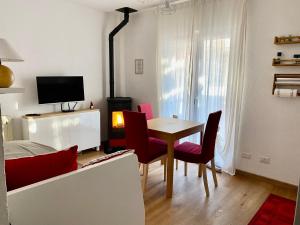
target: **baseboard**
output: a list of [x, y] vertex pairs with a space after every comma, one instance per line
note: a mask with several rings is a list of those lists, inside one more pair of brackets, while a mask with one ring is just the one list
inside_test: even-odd
[[299, 188], [295, 185], [283, 182], [273, 179], [258, 175], [241, 170], [237, 169], [236, 171], [236, 175], [240, 175], [249, 177], [262, 181], [272, 184], [277, 186], [286, 188], [291, 189], [297, 191], [298, 189]]

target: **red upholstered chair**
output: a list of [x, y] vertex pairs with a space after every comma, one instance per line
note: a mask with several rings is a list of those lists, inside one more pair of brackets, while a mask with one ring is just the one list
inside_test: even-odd
[[148, 120], [153, 119], [153, 115], [152, 106], [150, 103], [143, 103], [141, 104], [140, 104], [137, 106], [138, 110], [138, 112], [141, 112], [146, 114], [146, 119]]
[[[153, 114], [152, 105], [149, 103], [142, 103], [137, 106], [138, 110], [138, 112], [141, 112], [146, 114], [146, 119], [148, 120], [153, 119]], [[179, 142], [178, 140], [174, 143], [174, 147], [175, 147], [180, 144], [179, 143]], [[178, 160], [176, 160], [176, 169], [178, 169]], [[162, 164], [164, 163], [162, 162], [161, 162]]]
[[174, 158], [186, 162], [199, 164], [199, 171], [198, 176], [200, 177], [203, 172], [204, 188], [205, 186], [206, 195], [209, 196], [209, 192], [207, 180], [206, 165], [211, 160], [211, 168], [215, 185], [216, 188], [218, 184], [217, 181], [215, 165], [214, 159], [215, 147], [215, 143], [220, 119], [222, 112], [218, 111], [210, 114], [207, 122], [204, 136], [203, 141], [201, 139], [200, 145], [195, 144], [190, 142], [185, 142], [175, 147], [174, 152]]
[[167, 148], [167, 144], [163, 141], [153, 138], [149, 137], [148, 133], [147, 122], [145, 113], [134, 112], [128, 111], [123, 111], [124, 120], [125, 126], [125, 134], [126, 144], [127, 148], [135, 150], [135, 154], [137, 155], [139, 163], [143, 165], [144, 174], [143, 181], [143, 189], [145, 192], [147, 183], [148, 175], [148, 170], [149, 164], [160, 160], [164, 160], [164, 181], [166, 178], [166, 170]]

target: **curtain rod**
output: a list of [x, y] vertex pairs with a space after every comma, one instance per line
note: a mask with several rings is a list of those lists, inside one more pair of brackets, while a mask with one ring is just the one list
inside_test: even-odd
[[[143, 13], [141, 12], [149, 11], [155, 9], [160, 6], [164, 5], [164, 3], [160, 3], [160, 4], [149, 6], [145, 8], [138, 10], [139, 11], [134, 13], [134, 14]], [[174, 1], [170, 1], [170, 4], [174, 5], [186, 2], [193, 1], [191, 0], [176, 0]]]
[[[159, 3], [161, 4], [153, 5], [149, 6], [145, 8], [140, 9], [139, 8], [137, 12], [132, 13], [132, 15], [134, 15], [148, 11], [157, 9], [157, 7], [165, 5], [163, 3]], [[170, 1], [171, 6], [172, 5], [176, 5], [181, 3], [193, 1], [194, 0], [173, 0], [175, 1]], [[113, 14], [117, 15], [120, 14], [115, 11], [110, 11], [112, 12], [108, 12], [106, 13]]]

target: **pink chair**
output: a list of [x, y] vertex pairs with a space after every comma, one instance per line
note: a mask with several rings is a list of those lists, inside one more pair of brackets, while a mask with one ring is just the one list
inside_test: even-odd
[[142, 103], [144, 104], [140, 104], [136, 107], [138, 108], [138, 112], [141, 112], [146, 114], [146, 119], [148, 120], [153, 119], [153, 115], [152, 106], [150, 103]]
[[[149, 120], [154, 118], [153, 115], [152, 105], [149, 103], [142, 103], [137, 106], [138, 112], [141, 112], [146, 114], [146, 119]], [[180, 144], [179, 143], [179, 142], [178, 140], [174, 143], [174, 147], [175, 147]], [[178, 169], [178, 160], [176, 160], [176, 169]]]
[[135, 150], [135, 154], [137, 155], [139, 163], [143, 165], [144, 174], [143, 181], [143, 189], [145, 192], [147, 183], [148, 175], [148, 168], [151, 163], [161, 160], [163, 160], [164, 164], [164, 182], [166, 179], [166, 170], [167, 148], [167, 144], [163, 141], [153, 138], [149, 137], [148, 133], [147, 122], [145, 113], [134, 112], [128, 111], [123, 111], [124, 120], [125, 126], [125, 134], [126, 144], [127, 148]]
[[175, 147], [174, 152], [174, 158], [186, 162], [199, 164], [199, 171], [198, 175], [200, 178], [203, 172], [204, 188], [205, 186], [206, 195], [209, 196], [209, 190], [207, 181], [206, 164], [211, 160], [211, 168], [215, 185], [216, 188], [218, 186], [216, 174], [215, 164], [214, 157], [215, 149], [215, 145], [217, 134], [220, 119], [222, 112], [218, 111], [210, 114], [207, 122], [204, 136], [203, 143], [201, 139], [200, 145], [195, 144], [190, 142], [185, 142]]

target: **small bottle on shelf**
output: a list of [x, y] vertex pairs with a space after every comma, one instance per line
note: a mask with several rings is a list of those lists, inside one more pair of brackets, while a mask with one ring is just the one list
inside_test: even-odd
[[93, 102], [90, 102], [90, 108], [91, 110], [94, 109], [94, 106]]
[[277, 60], [279, 60], [280, 61], [282, 57], [282, 52], [277, 52]]
[[273, 58], [273, 63], [276, 64], [280, 64], [281, 62], [282, 56], [282, 52], [277, 52], [277, 56], [274, 60]]

